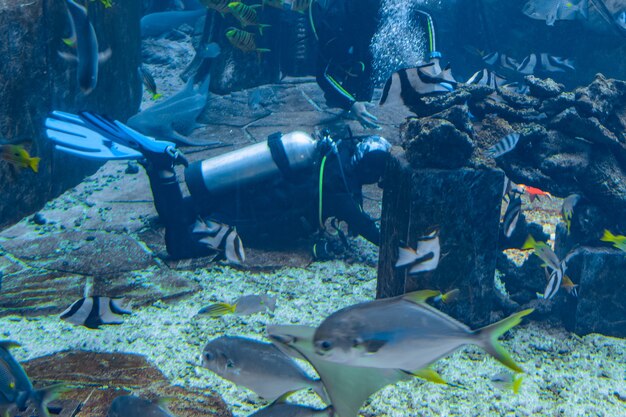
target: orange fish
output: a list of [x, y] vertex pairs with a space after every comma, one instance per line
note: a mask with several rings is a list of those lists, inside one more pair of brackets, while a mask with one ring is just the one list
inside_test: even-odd
[[37, 173], [40, 160], [40, 157], [31, 157], [26, 149], [21, 145], [12, 145], [8, 144], [6, 145], [0, 145], [0, 159], [4, 160], [18, 168], [30, 168]]
[[550, 198], [548, 199], [552, 199], [552, 195], [548, 192], [542, 190], [538, 188], [533, 187], [522, 184], [518, 184], [518, 188], [519, 188], [529, 195], [530, 201], [531, 202], [535, 201], [534, 200], [539, 198], [540, 196], [544, 196]]

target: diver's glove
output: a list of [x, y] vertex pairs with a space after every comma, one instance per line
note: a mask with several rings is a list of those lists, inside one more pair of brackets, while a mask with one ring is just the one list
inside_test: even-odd
[[357, 101], [353, 103], [350, 111], [354, 116], [361, 124], [364, 128], [369, 129], [382, 129], [376, 122], [378, 120], [375, 116], [368, 112], [365, 106], [365, 102]]

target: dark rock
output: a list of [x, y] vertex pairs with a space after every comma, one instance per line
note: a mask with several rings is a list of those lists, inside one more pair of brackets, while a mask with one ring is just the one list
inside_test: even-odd
[[613, 112], [615, 107], [624, 105], [626, 98], [626, 82], [612, 79], [607, 79], [601, 74], [597, 74], [593, 82], [586, 87], [580, 87], [575, 90], [576, 100], [576, 108], [583, 117], [596, 117], [602, 122]]
[[575, 106], [575, 94], [572, 92], [564, 92], [557, 96], [546, 100], [542, 101], [541, 105], [538, 110], [541, 112], [546, 113], [552, 115], [559, 113], [566, 109]]
[[101, 65], [96, 89], [88, 97], [81, 94], [76, 79], [76, 66], [61, 59], [56, 51], [68, 48], [60, 41], [70, 33], [65, 2], [61, 0], [17, 0], [0, 2], [0, 24], [8, 38], [0, 43], [0, 96], [7, 98], [0, 103], [0, 136], [8, 140], [31, 140], [33, 145], [26, 145], [30, 153], [41, 158], [38, 175], [25, 169], [14, 175], [5, 164], [0, 164], [0, 176], [6, 179], [0, 184], [0, 192], [3, 197], [0, 203], [0, 228], [41, 208], [45, 203], [81, 181], [84, 176], [95, 171], [98, 164], [53, 152], [52, 147], [44, 137], [44, 119], [52, 109], [74, 112], [85, 110], [103, 113], [123, 121], [137, 110], [141, 97], [141, 82], [137, 70], [140, 61], [139, 42], [140, 2], [113, 1], [113, 7], [105, 10], [100, 2], [89, 2], [89, 16], [94, 25], [102, 50], [111, 47], [112, 58]]
[[[444, 291], [459, 287], [462, 300], [444, 307], [446, 312], [471, 326], [480, 326], [489, 322], [495, 292], [494, 281], [503, 176], [500, 171], [461, 169], [455, 170], [413, 169], [401, 156], [390, 162], [384, 181], [384, 193], [382, 214], [377, 297], [393, 296], [417, 289], [436, 289]], [[400, 240], [414, 247], [417, 238], [434, 225], [440, 225], [441, 253], [445, 254], [435, 272], [409, 276], [405, 268], [395, 268]]]
[[473, 125], [470, 117], [469, 110], [467, 105], [456, 105], [452, 107], [443, 111], [432, 116], [433, 119], [442, 119], [447, 121], [451, 123], [459, 130], [469, 135], [473, 135]]
[[612, 153], [606, 151], [605, 149], [599, 148], [592, 153], [589, 165], [583, 176], [576, 176], [582, 193], [589, 201], [598, 206], [614, 221], [613, 224], [618, 224], [623, 225], [626, 217], [626, 173], [622, 168], [619, 162]]
[[564, 90], [564, 85], [557, 83], [550, 78], [544, 79], [538, 78], [532, 75], [530, 75], [525, 77], [525, 81], [529, 87], [530, 93], [533, 96], [542, 99], [548, 99], [553, 98], [560, 95]]
[[545, 113], [541, 113], [533, 109], [518, 109], [510, 106], [502, 101], [486, 100], [484, 103], [484, 111], [488, 113], [494, 113], [512, 122], [539, 122], [547, 119], [547, 115]]
[[71, 388], [60, 396], [64, 405], [69, 400], [78, 401], [81, 405], [79, 414], [70, 414], [74, 417], [106, 417], [110, 404], [116, 397], [133, 394], [153, 400], [160, 398], [172, 398], [167, 407], [177, 417], [199, 417], [209, 415], [219, 417], [233, 417], [225, 403], [214, 391], [184, 388], [170, 385], [163, 374], [140, 355], [119, 353], [101, 353], [78, 351], [67, 351], [34, 359], [22, 364], [30, 379], [36, 381], [38, 388], [56, 383], [63, 383]]
[[523, 245], [530, 234], [538, 241], [547, 241], [550, 236], [544, 232], [542, 226], [534, 222], [528, 223], [523, 213], [519, 217], [516, 227], [512, 235], [508, 238], [504, 235], [504, 228], [502, 223], [500, 230], [499, 243], [499, 247], [501, 250], [510, 249], [520, 249]]
[[596, 333], [617, 337], [626, 337], [626, 305], [623, 301], [623, 296], [626, 290], [626, 281], [623, 274], [626, 269], [626, 257], [623, 251], [610, 248], [602, 248], [580, 247], [570, 258], [568, 262], [568, 274], [574, 283], [579, 285], [577, 298], [562, 309], [562, 317], [567, 329], [581, 335]]
[[139, 173], [139, 167], [136, 161], [128, 161], [127, 166], [124, 172], [127, 174], [135, 174]]
[[[472, 98], [472, 94], [468, 88], [460, 88], [452, 92], [427, 96], [421, 96], [408, 106], [412, 112], [419, 117], [429, 116], [440, 112], [456, 105], [462, 105], [468, 102]], [[478, 90], [482, 92], [484, 90]]]
[[45, 225], [47, 222], [45, 218], [42, 214], [38, 212], [38, 213], [35, 214], [31, 219], [32, 222], [38, 225]]
[[513, 301], [524, 306], [537, 299], [537, 293], [543, 293], [546, 285], [546, 280], [544, 271], [541, 265], [543, 262], [536, 256], [532, 255], [519, 267], [503, 253], [499, 253], [497, 260], [497, 268], [502, 274], [501, 280], [505, 285], [506, 290]]
[[498, 93], [501, 98], [509, 105], [515, 108], [522, 109], [528, 109], [536, 107], [540, 104], [540, 100], [531, 96], [525, 94], [521, 94], [514, 92], [509, 91], [505, 89], [501, 89]]
[[474, 146], [471, 139], [467, 134], [456, 129], [453, 124], [445, 120], [430, 118], [419, 119], [411, 118], [400, 127], [403, 140], [403, 147], [412, 166], [418, 168], [439, 168], [452, 169], [464, 166], [471, 156]]
[[549, 122], [549, 127], [570, 135], [574, 137], [581, 137], [599, 145], [611, 146], [620, 144], [617, 138], [612, 132], [602, 125], [598, 119], [594, 117], [581, 117], [575, 108], [569, 108], [556, 116]]
[[522, 183], [543, 189], [557, 196], [564, 197], [573, 193], [580, 193], [580, 185], [572, 181], [572, 178], [579, 178], [585, 174], [589, 165], [593, 145], [586, 141], [572, 138], [554, 130], [546, 130], [543, 126], [536, 124], [526, 124], [518, 126], [522, 138], [514, 150], [497, 159], [497, 164], [514, 183]]

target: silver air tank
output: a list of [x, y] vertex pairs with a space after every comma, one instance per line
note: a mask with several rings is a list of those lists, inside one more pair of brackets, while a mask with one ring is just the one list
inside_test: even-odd
[[299, 171], [311, 167], [315, 161], [316, 153], [316, 143], [310, 135], [300, 131], [295, 131], [278, 137], [274, 137], [276, 146], [271, 149], [268, 141], [272, 141], [272, 136], [266, 141], [252, 145], [208, 159], [192, 163], [185, 171], [186, 182], [192, 196], [203, 198], [214, 196], [240, 187], [262, 182], [280, 176], [283, 170], [292, 171]]

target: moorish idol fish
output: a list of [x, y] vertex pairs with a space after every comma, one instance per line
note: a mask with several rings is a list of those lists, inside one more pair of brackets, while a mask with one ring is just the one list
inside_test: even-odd
[[100, 325], [111, 324], [119, 324], [123, 323], [123, 319], [121, 315], [133, 313], [131, 311], [124, 308], [117, 304], [118, 300], [113, 298], [100, 296], [90, 296], [81, 299], [75, 302], [59, 316], [61, 319], [76, 325], [81, 325], [91, 329], [98, 329]]
[[408, 247], [399, 247], [399, 254], [395, 266], [396, 268], [409, 266], [409, 274], [413, 274], [421, 272], [428, 272], [436, 269], [440, 259], [441, 249], [440, 251], [439, 229], [435, 228], [432, 232], [424, 236], [418, 238], [416, 249]]
[[575, 71], [575, 68], [571, 59], [556, 57], [546, 53], [538, 53], [540, 54], [533, 53], [526, 57], [518, 67], [517, 71], [522, 74], [527, 75], [535, 74], [544, 72], [550, 73]]

